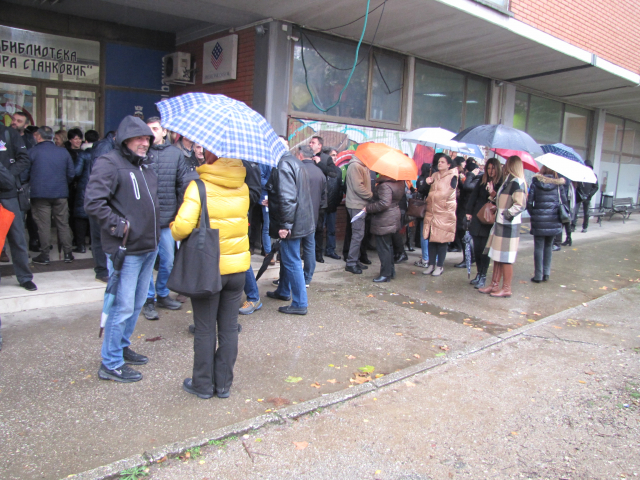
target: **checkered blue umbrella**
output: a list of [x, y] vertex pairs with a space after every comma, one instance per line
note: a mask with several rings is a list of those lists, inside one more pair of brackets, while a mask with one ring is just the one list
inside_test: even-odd
[[581, 156], [572, 148], [561, 143], [542, 145], [541, 146], [544, 153], [552, 153], [559, 156], [575, 161], [584, 165], [585, 163]]
[[265, 118], [245, 104], [222, 95], [214, 95], [202, 93], [188, 93], [183, 95], [162, 101], [156, 104], [161, 115], [161, 122], [163, 127], [180, 134], [202, 146], [219, 157], [234, 158], [264, 164], [272, 167], [276, 166], [281, 156], [288, 151]]

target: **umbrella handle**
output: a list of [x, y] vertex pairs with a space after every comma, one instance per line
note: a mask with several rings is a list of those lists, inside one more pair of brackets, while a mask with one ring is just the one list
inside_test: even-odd
[[130, 222], [127, 220], [125, 220], [126, 225], [127, 229], [124, 236], [122, 244], [123, 247], [126, 247], [127, 242], [130, 231]]

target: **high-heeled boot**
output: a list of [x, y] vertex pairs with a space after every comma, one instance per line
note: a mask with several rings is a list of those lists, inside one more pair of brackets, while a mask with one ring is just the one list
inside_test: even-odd
[[506, 263], [502, 265], [503, 284], [502, 287], [499, 291], [489, 294], [493, 297], [500, 297], [504, 298], [512, 296], [511, 286], [513, 275], [513, 264], [508, 264]]
[[490, 294], [493, 292], [497, 292], [500, 288], [499, 282], [502, 275], [501, 269], [502, 269], [502, 262], [494, 262], [493, 273], [491, 284], [487, 287], [478, 289], [479, 292], [485, 294]]

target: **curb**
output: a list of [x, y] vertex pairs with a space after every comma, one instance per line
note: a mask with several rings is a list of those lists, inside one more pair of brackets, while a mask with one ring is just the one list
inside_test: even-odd
[[[580, 305], [557, 313], [513, 331], [488, 338], [448, 356], [432, 358], [364, 384], [354, 386], [295, 405], [288, 406], [270, 414], [259, 416], [217, 429], [207, 435], [165, 445], [144, 453], [136, 455], [84, 472], [66, 477], [78, 480], [107, 480], [118, 477], [121, 471], [126, 469], [149, 466], [165, 457], [176, 456], [193, 447], [205, 446], [212, 441], [219, 440], [232, 436], [239, 436], [251, 431], [256, 430], [271, 424], [282, 424], [317, 410], [341, 403], [377, 390], [448, 363], [483, 351], [491, 347], [527, 333], [531, 330], [551, 323], [569, 314], [577, 313], [587, 307]], [[629, 286], [610, 293], [589, 302], [589, 304], [597, 304], [612, 296], [616, 296], [635, 286]]]

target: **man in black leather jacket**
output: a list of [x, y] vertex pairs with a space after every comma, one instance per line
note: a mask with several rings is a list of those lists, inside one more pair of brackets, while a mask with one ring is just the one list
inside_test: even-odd
[[[593, 196], [597, 193], [599, 186], [597, 179], [595, 184], [582, 182], [577, 183], [576, 190], [576, 202], [571, 225], [572, 233], [575, 229], [577, 221], [577, 218], [581, 205], [583, 209], [583, 218], [582, 233], [586, 233], [588, 228], [590, 203]], [[589, 168], [593, 169], [592, 165], [586, 164]]]
[[310, 189], [309, 181], [300, 160], [287, 153], [280, 159], [277, 169], [273, 170], [270, 178], [266, 185], [268, 196], [270, 223], [270, 237], [281, 239], [280, 248], [281, 257], [280, 272], [280, 282], [275, 292], [267, 292], [267, 296], [285, 301], [292, 299], [291, 305], [280, 307], [279, 311], [283, 313], [305, 315], [307, 311], [307, 297], [305, 283], [300, 254], [300, 246], [302, 238], [314, 232], [316, 227], [311, 197], [309, 193]]

